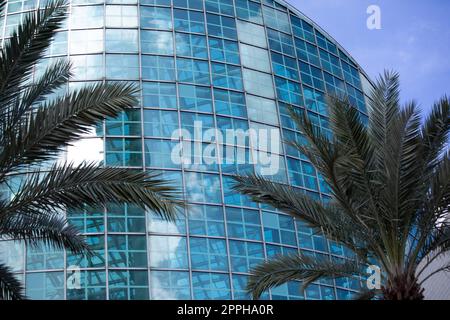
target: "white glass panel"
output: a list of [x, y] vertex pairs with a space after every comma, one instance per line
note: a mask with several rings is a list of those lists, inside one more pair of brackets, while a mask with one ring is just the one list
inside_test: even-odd
[[[104, 157], [104, 144], [102, 138], [93, 137], [91, 138], [87, 138], [81, 139], [73, 143], [67, 149], [66, 158], [67, 162], [72, 163], [76, 165], [80, 164], [84, 162], [91, 163], [99, 163], [103, 161]], [[91, 133], [95, 136], [95, 132]]]
[[245, 67], [261, 71], [270, 73], [271, 69], [270, 68], [270, 62], [268, 52], [267, 50], [248, 45], [240, 43], [240, 48], [242, 65]]
[[260, 47], [267, 48], [267, 45], [264, 27], [258, 25], [243, 21], [237, 20], [238, 39], [242, 42]]
[[103, 51], [103, 29], [99, 29], [97, 30], [86, 30], [72, 31], [70, 35], [70, 54], [76, 54], [95, 53]]
[[281, 136], [279, 128], [259, 123], [252, 122], [250, 123], [251, 135], [250, 139], [251, 141], [251, 150], [259, 150], [265, 152], [280, 154], [282, 153], [282, 143]]
[[250, 120], [267, 123], [273, 125], [278, 125], [278, 118], [275, 101], [255, 96], [247, 95], [246, 99], [247, 103], [248, 116]]
[[4, 263], [14, 271], [20, 271], [24, 269], [24, 245], [22, 242], [9, 240], [7, 241], [0, 241], [0, 256], [2, 260], [2, 263]]

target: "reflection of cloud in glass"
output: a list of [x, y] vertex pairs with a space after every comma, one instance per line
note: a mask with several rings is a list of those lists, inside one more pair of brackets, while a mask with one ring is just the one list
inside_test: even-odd
[[169, 234], [177, 234], [182, 233], [186, 230], [180, 230], [180, 226], [173, 222], [168, 222], [156, 217], [149, 217], [148, 226], [149, 231], [152, 232], [159, 232], [159, 233], [163, 232]]
[[153, 300], [183, 300], [191, 298], [189, 286], [190, 282], [188, 272], [180, 271], [152, 271], [150, 283], [151, 283], [151, 296]]
[[203, 195], [201, 191], [201, 187], [203, 183], [199, 178], [199, 174], [189, 174], [188, 179], [186, 179], [186, 187], [188, 191], [189, 200], [193, 202], [202, 202], [203, 198]]
[[95, 137], [95, 129], [89, 134], [90, 138], [81, 139], [73, 143], [67, 149], [66, 156], [66, 160], [76, 165], [85, 162], [92, 163], [90, 162], [98, 163], [103, 161], [104, 153], [104, 148], [103, 139]]
[[178, 267], [187, 267], [187, 262], [186, 243], [186, 239], [181, 237], [167, 236], [150, 236], [150, 265], [153, 267], [171, 267], [169, 268]]
[[177, 294], [170, 289], [163, 288], [160, 279], [155, 277], [156, 278], [152, 278], [152, 288], [151, 292], [152, 296], [152, 299], [157, 300], [177, 300]]

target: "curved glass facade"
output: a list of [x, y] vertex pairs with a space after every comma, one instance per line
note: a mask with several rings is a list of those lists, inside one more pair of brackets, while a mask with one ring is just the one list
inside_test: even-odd
[[[117, 119], [109, 119], [90, 136], [69, 148], [67, 156], [71, 161], [98, 160], [110, 165], [159, 171], [183, 190], [190, 207], [177, 223], [170, 224], [154, 218], [152, 214], [131, 206], [111, 206], [105, 209], [92, 208], [68, 213], [69, 219], [84, 232], [97, 255], [89, 258], [43, 247], [31, 248], [9, 241], [0, 241], [0, 256], [20, 274], [26, 286], [26, 294], [32, 299], [248, 299], [244, 291], [249, 269], [272, 255], [301, 251], [313, 255], [341, 259], [351, 255], [346, 249], [315, 233], [301, 222], [268, 207], [259, 206], [231, 190], [233, 173], [263, 172], [265, 166], [255, 161], [237, 161], [239, 155], [249, 160], [265, 148], [254, 144], [251, 138], [220, 140], [203, 133], [215, 128], [225, 136], [226, 130], [270, 130], [278, 140], [303, 139], [289, 117], [287, 105], [292, 105], [298, 110], [306, 108], [316, 125], [328, 131], [324, 93], [345, 94], [363, 114], [367, 110], [363, 89], [367, 84], [363, 72], [350, 56], [318, 26], [282, 0], [71, 0], [70, 15], [64, 29], [59, 31], [42, 65], [36, 66], [35, 75], [39, 76], [45, 66], [60, 58], [70, 56], [74, 72], [68, 90], [94, 81], [133, 81], [141, 88], [140, 106], [126, 112]], [[269, 152], [271, 159], [276, 159], [278, 169], [269, 175], [275, 180], [289, 183], [315, 198], [328, 200], [327, 186], [304, 156], [282, 143], [280, 148]], [[360, 284], [344, 278], [334, 281], [321, 281], [310, 286], [303, 296], [299, 291], [299, 284], [295, 282], [276, 288], [264, 295], [265, 299], [348, 299]], [[45, 4], [44, 0], [8, 0], [6, 14], [0, 18], [0, 36], [7, 37], [26, 12]], [[216, 148], [200, 161], [173, 161], [173, 151], [181, 145], [184, 157], [197, 146], [211, 145], [212, 141]], [[200, 122], [202, 142], [196, 141]], [[174, 140], [174, 131], [182, 133]]]

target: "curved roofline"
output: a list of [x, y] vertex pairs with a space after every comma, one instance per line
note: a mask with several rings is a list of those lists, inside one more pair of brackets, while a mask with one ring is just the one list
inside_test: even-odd
[[307, 22], [311, 24], [322, 33], [334, 42], [338, 47], [341, 50], [357, 65], [359, 70], [372, 85], [373, 85], [373, 81], [372, 80], [365, 71], [362, 67], [357, 61], [339, 42], [325, 30], [317, 23], [312, 19], [310, 18], [299, 9], [294, 6], [287, 1], [285, 0], [274, 0], [274, 1], [279, 3], [286, 7], [291, 11], [297, 14], [302, 18], [306, 20]]

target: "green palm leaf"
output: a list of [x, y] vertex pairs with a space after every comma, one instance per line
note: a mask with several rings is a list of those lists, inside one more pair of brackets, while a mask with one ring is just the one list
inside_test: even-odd
[[179, 193], [157, 174], [151, 174], [140, 171], [134, 171], [123, 168], [99, 167], [94, 164], [83, 163], [77, 166], [69, 164], [61, 165], [56, 164], [48, 170], [30, 172], [28, 178], [13, 199], [1, 209], [0, 217], [9, 215], [19, 210], [25, 213], [30, 210], [34, 212], [38, 210], [42, 211], [51, 210], [56, 208], [64, 210], [70, 208], [79, 208], [85, 206], [106, 205], [110, 203], [131, 203], [145, 208], [166, 219], [174, 220], [177, 214], [177, 207], [182, 205], [182, 201], [178, 200]]
[[286, 256], [279, 256], [272, 258], [268, 261], [261, 264], [253, 269], [247, 287], [248, 292], [252, 294], [253, 298], [257, 299], [261, 296], [263, 292], [269, 289], [294, 280], [302, 281], [302, 290], [306, 289], [309, 285], [321, 278], [329, 278], [352, 277], [360, 273], [360, 267], [353, 261], [336, 262], [328, 259], [318, 258], [313, 258], [302, 255], [290, 255]]
[[12, 111], [7, 109], [9, 103], [19, 98], [24, 84], [29, 80], [34, 67], [40, 59], [42, 59], [46, 50], [49, 46], [56, 30], [62, 27], [64, 21], [67, 15], [65, 4], [66, 0], [55, 0], [42, 10], [30, 13], [25, 16], [22, 23], [17, 30], [13, 32], [12, 37], [5, 41], [4, 47], [0, 50], [0, 114]]
[[53, 248], [67, 249], [74, 253], [79, 253], [90, 252], [90, 247], [85, 243], [85, 238], [78, 229], [68, 223], [65, 217], [62, 213], [52, 213], [42, 211], [35, 209], [30, 209], [27, 211], [22, 211], [19, 208], [15, 213], [1, 218], [0, 230], [0, 234], [4, 237], [15, 240], [21, 240], [30, 246], [37, 246], [43, 244]]
[[267, 204], [305, 222], [311, 227], [316, 229], [317, 231], [324, 232], [327, 237], [343, 243], [357, 252], [365, 252], [365, 247], [370, 239], [367, 238], [367, 234], [354, 227], [351, 220], [346, 216], [331, 203], [327, 205], [313, 199], [300, 191], [289, 186], [271, 181], [256, 175], [249, 175], [245, 176], [239, 176], [234, 178], [236, 182], [234, 189], [239, 192], [248, 195], [254, 202]]

